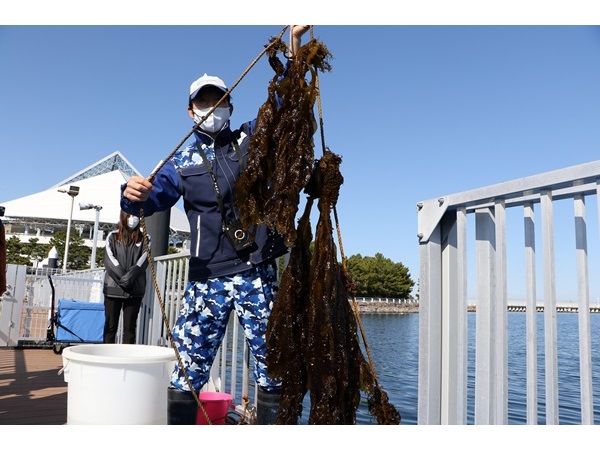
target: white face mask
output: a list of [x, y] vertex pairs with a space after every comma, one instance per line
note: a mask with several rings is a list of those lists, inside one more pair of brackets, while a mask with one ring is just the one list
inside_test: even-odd
[[[229, 107], [218, 107], [200, 126], [201, 129], [210, 133], [215, 133], [220, 131], [226, 124], [230, 117], [230, 111]], [[199, 123], [205, 115], [209, 112], [211, 108], [195, 109], [193, 109], [195, 123]]]
[[133, 229], [137, 227], [140, 221], [140, 220], [138, 217], [134, 216], [129, 216], [127, 220], [127, 226], [131, 229]]

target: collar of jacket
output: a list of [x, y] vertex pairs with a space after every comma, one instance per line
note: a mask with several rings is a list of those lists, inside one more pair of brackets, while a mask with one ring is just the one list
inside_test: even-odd
[[[214, 142], [215, 147], [219, 147], [230, 143], [233, 139], [233, 132], [228, 125], [227, 127], [220, 131], [218, 135], [215, 137]], [[195, 130], [194, 133], [195, 139], [202, 144], [209, 146], [211, 146], [213, 142], [213, 138], [205, 133], [201, 130]]]

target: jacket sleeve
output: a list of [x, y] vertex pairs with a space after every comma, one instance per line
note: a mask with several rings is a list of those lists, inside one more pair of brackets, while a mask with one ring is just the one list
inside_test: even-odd
[[104, 255], [103, 260], [107, 276], [108, 274], [118, 285], [120, 282], [122, 277], [125, 273], [125, 271], [121, 265], [120, 265], [114, 252], [114, 247], [113, 243], [115, 236], [115, 232], [111, 232], [107, 237], [105, 247]]
[[120, 203], [121, 209], [129, 214], [140, 216], [140, 207], [143, 207], [145, 216], [149, 216], [156, 212], [168, 210], [175, 205], [181, 196], [179, 178], [173, 162], [170, 159], [158, 172], [152, 182], [153, 188], [148, 199], [144, 202], [135, 202], [126, 198], [123, 194], [127, 183], [121, 184], [121, 196]]

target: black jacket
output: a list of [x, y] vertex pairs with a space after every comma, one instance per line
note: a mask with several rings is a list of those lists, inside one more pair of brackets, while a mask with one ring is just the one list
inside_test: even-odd
[[[117, 232], [116, 230], [109, 233], [106, 239], [106, 244], [103, 258], [105, 270], [104, 287], [103, 292], [106, 297], [123, 298], [140, 298], [144, 296], [146, 288], [146, 272], [148, 265], [148, 256], [143, 243], [126, 245], [116, 240]], [[148, 235], [148, 242], [150, 246], [150, 238]]]

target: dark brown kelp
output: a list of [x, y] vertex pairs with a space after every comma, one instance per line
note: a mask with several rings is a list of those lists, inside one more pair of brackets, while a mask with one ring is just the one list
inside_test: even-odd
[[312, 258], [309, 278], [310, 294], [306, 312], [307, 316], [307, 349], [308, 385], [311, 401], [310, 424], [354, 424], [356, 411], [360, 400], [360, 365], [356, 364], [360, 351], [355, 318], [351, 310], [337, 259], [337, 251], [333, 238], [333, 229], [331, 219], [331, 209], [336, 202], [343, 179], [339, 171], [340, 157], [326, 150], [323, 157], [316, 164], [310, 188], [317, 190], [312, 194], [318, 197], [319, 219], [316, 228], [314, 254]]
[[[326, 149], [322, 158], [315, 162], [312, 136], [317, 131], [313, 111], [317, 94], [316, 71], [331, 68], [326, 61], [329, 54], [324, 46], [314, 39], [298, 50], [295, 61], [290, 65], [287, 77], [280, 79], [284, 67], [276, 56], [283, 48], [277, 45], [268, 53], [270, 63], [276, 73], [269, 86], [269, 98], [259, 111], [255, 134], [252, 138], [248, 164], [238, 183], [238, 207], [244, 225], [267, 224], [282, 234], [291, 248], [290, 259], [281, 279], [278, 294], [269, 321], [267, 332], [267, 360], [270, 376], [282, 380], [280, 410], [276, 424], [295, 424], [302, 415], [302, 403], [306, 393], [310, 393], [311, 406], [308, 422], [312, 424], [355, 424], [361, 389], [367, 394], [369, 411], [380, 424], [396, 424], [400, 422], [400, 413], [389, 402], [387, 395], [378, 385], [374, 370], [361, 353], [357, 327], [358, 313], [352, 309], [347, 297], [354, 292], [353, 284], [343, 265], [338, 264], [330, 214], [337, 202], [343, 178], [339, 169], [342, 158]], [[314, 249], [311, 253], [312, 230], [310, 220], [311, 208], [318, 198], [319, 219], [316, 228]], [[294, 225], [302, 188], [307, 196], [306, 207], [296, 229]], [[277, 107], [275, 91], [282, 100], [281, 107]], [[312, 77], [308, 84], [304, 78], [309, 70]]]
[[251, 138], [247, 166], [237, 181], [237, 204], [240, 212], [242, 224], [248, 229], [250, 225], [265, 223], [265, 200], [271, 197], [270, 181], [273, 177], [275, 169], [275, 160], [274, 156], [276, 144], [273, 139], [275, 124], [280, 120], [277, 99], [275, 93], [278, 87], [278, 81], [283, 74], [285, 69], [277, 54], [286, 51], [287, 47], [280, 39], [272, 38], [266, 53], [270, 64], [275, 73], [269, 84], [267, 100], [259, 109], [257, 116], [254, 133]]
[[[330, 211], [336, 203], [343, 178], [339, 170], [341, 158], [327, 150], [324, 155], [316, 164], [305, 190], [309, 197], [304, 213], [299, 222], [297, 238], [291, 253], [289, 264], [283, 274], [279, 291], [269, 323], [267, 334], [267, 359], [270, 375], [282, 379], [281, 409], [277, 424], [295, 424], [302, 413], [302, 401], [305, 394], [310, 391], [311, 408], [309, 416], [309, 424], [354, 424], [361, 390], [367, 393], [369, 411], [380, 424], [399, 424], [401, 414], [389, 403], [387, 394], [378, 386], [375, 375], [360, 350], [356, 317], [348, 301], [348, 294], [353, 285], [348, 275], [336, 260], [337, 250], [334, 241]], [[314, 254], [310, 255], [311, 232], [309, 218], [314, 198], [319, 198], [318, 206], [320, 214], [316, 230]]]
[[[268, 53], [269, 60], [276, 73], [269, 86], [269, 97], [259, 110], [255, 132], [251, 138], [249, 160], [248, 166], [239, 178], [237, 185], [237, 202], [244, 227], [263, 222], [278, 231], [285, 239], [288, 246], [293, 246], [295, 239], [295, 222], [301, 191], [308, 181], [314, 161], [314, 149], [313, 136], [316, 130], [316, 122], [313, 111], [318, 89], [316, 83], [318, 70], [331, 70], [328, 60], [331, 55], [323, 44], [312, 38], [308, 43], [298, 49], [295, 59], [290, 62], [286, 78], [280, 77], [283, 66], [278, 60], [277, 53], [282, 50], [282, 46], [273, 46]], [[278, 109], [274, 91], [279, 97], [282, 103]], [[311, 76], [308, 83], [305, 78], [309, 72]]]
[[309, 296], [309, 285], [306, 281], [309, 273], [311, 256], [310, 247], [312, 236], [310, 217], [313, 199], [309, 198], [306, 204], [304, 213], [298, 223], [298, 230], [295, 244], [292, 248], [288, 265], [282, 275], [276, 300], [269, 320], [266, 339], [268, 351], [267, 358], [270, 377], [282, 379], [282, 386], [278, 424], [296, 424], [302, 413], [302, 402], [307, 391], [306, 342], [306, 306]]

